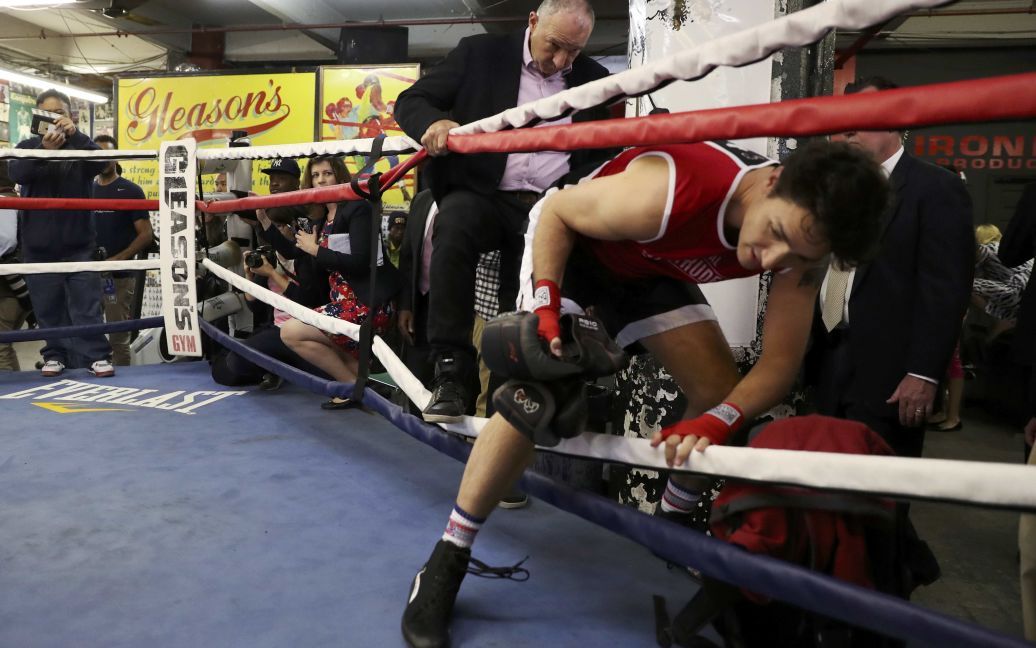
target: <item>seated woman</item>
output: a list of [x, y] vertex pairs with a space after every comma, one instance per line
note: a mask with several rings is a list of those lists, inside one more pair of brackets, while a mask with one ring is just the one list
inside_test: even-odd
[[[372, 318], [373, 333], [384, 334], [391, 325], [391, 300], [399, 290], [400, 282], [398, 272], [391, 264], [385, 262], [379, 246], [379, 267], [375, 290], [371, 291], [370, 272], [370, 241], [376, 227], [370, 205], [365, 200], [315, 205], [309, 219], [318, 223], [311, 231], [296, 232], [296, 246], [301, 252], [314, 258], [317, 264], [329, 272], [330, 302], [316, 309], [324, 314], [359, 325]], [[281, 338], [290, 349], [340, 382], [354, 382], [357, 376], [359, 343], [347, 336], [329, 334], [297, 320], [290, 320], [281, 329]], [[307, 164], [302, 183], [303, 188], [322, 187], [347, 182], [350, 175], [339, 157], [315, 157]], [[349, 399], [334, 399], [321, 405], [326, 409], [341, 409], [355, 404]]]

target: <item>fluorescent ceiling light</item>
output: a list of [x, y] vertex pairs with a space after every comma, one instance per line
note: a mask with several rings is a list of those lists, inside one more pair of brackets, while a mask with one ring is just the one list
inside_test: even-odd
[[76, 3], [77, 0], [0, 0], [0, 8], [12, 8], [45, 7], [50, 7]]
[[31, 76], [6, 70], [0, 68], [0, 79], [6, 79], [12, 82], [26, 85], [44, 90], [54, 88], [72, 97], [80, 98], [93, 103], [108, 103], [108, 97], [100, 94], [43, 78]]

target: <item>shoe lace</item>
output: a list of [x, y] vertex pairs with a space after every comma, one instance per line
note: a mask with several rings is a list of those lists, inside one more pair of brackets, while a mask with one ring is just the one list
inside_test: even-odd
[[523, 563], [528, 560], [529, 556], [527, 556], [511, 566], [493, 567], [473, 557], [472, 557], [467, 568], [467, 573], [483, 578], [506, 579], [518, 582], [526, 582], [530, 577], [530, 573], [528, 569], [522, 567]]

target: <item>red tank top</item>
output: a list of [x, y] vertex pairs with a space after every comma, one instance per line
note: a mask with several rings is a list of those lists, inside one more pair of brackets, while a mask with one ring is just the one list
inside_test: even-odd
[[667, 276], [697, 284], [713, 282], [758, 274], [758, 270], [747, 270], [737, 262], [735, 241], [727, 241], [723, 231], [723, 218], [733, 192], [743, 175], [752, 169], [778, 164], [772, 160], [727, 142], [705, 142], [701, 143], [633, 148], [625, 151], [598, 169], [589, 177], [602, 177], [622, 172], [633, 160], [645, 156], [660, 156], [668, 162], [671, 178], [665, 216], [656, 237], [646, 241], [618, 241], [582, 240], [601, 264], [619, 277], [640, 278]]

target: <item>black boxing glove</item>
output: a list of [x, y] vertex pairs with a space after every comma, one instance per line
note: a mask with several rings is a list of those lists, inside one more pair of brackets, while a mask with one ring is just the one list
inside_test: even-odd
[[565, 314], [560, 319], [563, 345], [562, 356], [566, 361], [576, 364], [580, 367], [585, 378], [594, 379], [614, 374], [628, 364], [628, 356], [615, 342], [607, 332], [602, 322], [596, 318], [587, 315]]
[[583, 370], [578, 364], [552, 356], [537, 332], [538, 316], [527, 311], [500, 315], [486, 324], [482, 335], [481, 354], [486, 366], [493, 372], [508, 378], [520, 380], [551, 381], [581, 374]]

